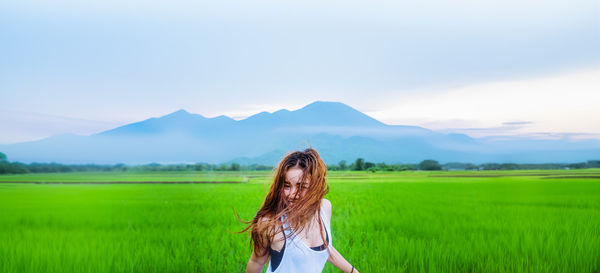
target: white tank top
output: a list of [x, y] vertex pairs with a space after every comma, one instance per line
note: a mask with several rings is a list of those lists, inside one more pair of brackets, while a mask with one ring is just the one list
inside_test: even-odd
[[[325, 249], [319, 251], [312, 249], [293, 233], [293, 229], [287, 230], [288, 224], [284, 223], [284, 233], [286, 236], [286, 240], [281, 261], [274, 272], [272, 270], [272, 265], [270, 259], [266, 273], [275, 273], [281, 272], [290, 273], [321, 273], [329, 256], [329, 252]], [[320, 215], [326, 228], [327, 235], [329, 238], [329, 247], [331, 247], [332, 238], [330, 224], [329, 220], [321, 207]], [[281, 217], [283, 222], [285, 215]], [[288, 237], [290, 233], [292, 233], [291, 237]]]

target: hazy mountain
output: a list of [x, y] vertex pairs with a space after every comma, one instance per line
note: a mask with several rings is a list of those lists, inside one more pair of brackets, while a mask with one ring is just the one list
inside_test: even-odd
[[445, 134], [415, 126], [386, 125], [343, 103], [317, 101], [295, 111], [281, 110], [272, 113], [262, 112], [239, 121], [223, 116], [208, 118], [182, 110], [163, 116], [129, 124], [89, 136], [80, 136], [69, 134], [54, 136], [42, 140], [0, 146], [0, 151], [8, 155], [9, 160], [22, 162], [97, 163], [116, 163], [141, 164], [154, 162], [163, 163], [227, 162], [273, 164], [289, 151], [311, 146], [317, 149], [327, 163], [336, 163], [342, 160], [351, 161], [360, 156], [369, 161], [394, 163], [403, 162], [415, 163], [425, 159], [435, 159], [442, 162], [457, 161], [477, 163], [490, 162], [573, 162], [600, 158], [600, 141], [540, 140], [517, 138], [485, 138], [477, 139], [461, 134]]

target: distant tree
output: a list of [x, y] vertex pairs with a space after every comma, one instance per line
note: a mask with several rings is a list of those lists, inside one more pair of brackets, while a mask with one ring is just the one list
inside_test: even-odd
[[12, 174], [29, 173], [29, 168], [28, 170], [27, 165], [21, 163], [15, 162], [11, 163], [7, 161], [0, 161], [0, 174]]
[[[5, 174], [10, 173], [10, 164], [6, 161], [6, 157], [4, 154], [0, 153], [0, 174]], [[3, 155], [3, 160], [2, 158]]]
[[353, 164], [352, 165], [352, 169], [355, 170], [363, 170], [365, 169], [365, 165], [364, 160], [363, 158], [357, 158]]
[[128, 167], [129, 166], [127, 166], [123, 163], [118, 163], [113, 166], [114, 170], [121, 171], [126, 171]]
[[450, 162], [443, 164], [442, 167], [443, 170], [464, 170], [466, 166], [466, 163], [454, 162]]
[[568, 165], [569, 168], [572, 169], [581, 169], [586, 168], [587, 164], [583, 162], [579, 163], [573, 163]]
[[367, 169], [375, 168], [376, 165], [374, 163], [370, 162], [365, 162], [364, 168]]
[[206, 165], [208, 164], [202, 163], [197, 163], [195, 164], [194, 165], [194, 170], [197, 171], [205, 171], [207, 169]]
[[247, 167], [251, 170], [272, 170], [273, 168], [272, 166], [257, 164], [253, 164]]
[[158, 163], [151, 163], [144, 165], [140, 166], [140, 167], [142, 170], [153, 171], [159, 171], [161, 169], [161, 165]]
[[396, 169], [394, 165], [387, 165], [386, 163], [384, 170], [387, 171], [395, 171]]
[[228, 168], [227, 164], [223, 163], [221, 165], [220, 163], [218, 170], [221, 171], [226, 171]]
[[417, 170], [417, 165], [413, 164], [399, 164], [395, 166], [395, 169], [399, 171], [416, 170]]
[[467, 163], [465, 167], [465, 170], [478, 170], [479, 168], [478, 166], [470, 163]]
[[481, 166], [483, 169], [484, 170], [499, 170], [501, 169], [501, 165], [497, 163], [484, 163], [486, 164], [482, 164]]
[[442, 168], [440, 164], [436, 161], [427, 159], [429, 160], [424, 160], [418, 164], [418, 168], [421, 170], [441, 170]]
[[348, 167], [347, 164], [346, 160], [341, 160], [338, 164], [338, 165], [341, 171], [342, 170], [347, 170]]
[[171, 164], [172, 165], [166, 165], [164, 169], [163, 167], [163, 170], [168, 171], [176, 171], [180, 170], [180, 169], [179, 165], [175, 165]]
[[240, 169], [240, 164], [238, 163], [232, 163], [231, 166], [231, 170], [234, 171], [239, 171]]
[[520, 169], [519, 165], [518, 165], [514, 163], [503, 163], [500, 165], [500, 169], [503, 170], [516, 170]]
[[587, 167], [590, 168], [600, 168], [600, 160], [588, 160], [587, 163]]
[[326, 165], [327, 169], [327, 170], [331, 171], [335, 171], [340, 170], [340, 169], [339, 165], [335, 164], [328, 164]]

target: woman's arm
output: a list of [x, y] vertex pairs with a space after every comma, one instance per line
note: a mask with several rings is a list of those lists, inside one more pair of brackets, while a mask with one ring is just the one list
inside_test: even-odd
[[269, 256], [268, 252], [264, 253], [266, 254], [262, 256], [257, 256], [254, 250], [249, 261], [247, 265], [246, 272], [247, 273], [260, 273], [263, 269], [268, 260]]
[[[330, 246], [330, 254], [328, 260], [329, 262], [344, 272], [348, 273], [352, 272], [353, 273], [359, 273], [359, 271], [355, 268], [347, 261], [345, 259], [333, 246]], [[324, 207], [324, 211], [331, 221], [332, 210], [332, 206], [330, 201], [324, 198], [322, 204]]]
[[359, 273], [359, 272], [355, 267], [353, 271], [352, 270], [353, 266], [348, 262], [345, 259], [333, 246], [330, 246], [330, 255], [328, 259], [329, 262], [344, 272], [348, 273], [352, 272], [353, 273]]
[[[265, 249], [261, 249], [263, 250], [258, 252], [263, 253], [265, 254], [261, 256], [253, 250], [246, 269], [246, 273], [260, 273], [269, 259], [269, 252]], [[268, 243], [267, 239], [263, 237], [263, 240], [262, 245], [264, 246], [268, 245]], [[262, 218], [258, 221], [264, 222], [267, 221], [267, 218]]]

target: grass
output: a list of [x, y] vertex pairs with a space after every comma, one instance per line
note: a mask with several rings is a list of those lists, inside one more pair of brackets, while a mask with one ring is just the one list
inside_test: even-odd
[[[578, 177], [599, 175], [600, 170], [562, 171], [450, 172], [412, 172], [394, 173], [332, 172], [328, 173], [331, 189], [327, 197], [333, 204], [332, 229], [332, 244], [362, 272], [600, 272], [600, 179]], [[254, 216], [268, 188], [269, 172], [229, 173], [84, 173], [28, 175], [0, 177], [2, 181], [171, 181], [219, 181], [248, 179], [246, 184], [112, 184], [108, 185], [80, 184], [0, 184], [0, 272], [243, 272], [250, 255], [247, 235], [228, 233], [244, 228], [233, 218], [233, 206], [245, 220]], [[323, 272], [341, 272], [328, 263]], [[569, 176], [573, 178], [544, 179], [549, 176]]]
[[22, 174], [0, 175], [0, 182], [19, 182], [64, 183], [77, 182], [75, 183], [86, 182], [245, 182], [251, 177], [269, 175], [265, 172], [261, 172], [256, 174], [251, 172], [189, 172], [185, 171], [163, 172], [141, 171], [139, 172], [131, 171], [125, 172], [81, 172], [59, 173], [34, 173]]

